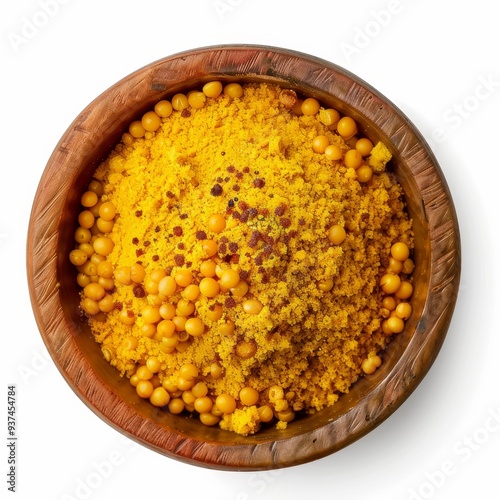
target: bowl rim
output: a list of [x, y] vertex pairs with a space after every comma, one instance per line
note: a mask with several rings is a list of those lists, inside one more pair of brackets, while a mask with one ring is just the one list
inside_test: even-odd
[[[159, 59], [136, 70], [107, 89], [87, 106], [66, 130], [47, 163], [34, 198], [27, 234], [27, 268], [28, 286], [34, 315], [43, 340], [54, 362], [69, 385], [83, 402], [109, 425], [149, 448], [183, 462], [215, 469], [247, 471], [288, 467], [320, 458], [339, 450], [368, 433], [390, 416], [410, 395], [428, 372], [444, 341], [457, 299], [460, 279], [460, 240], [458, 224], [452, 197], [440, 166], [423, 136], [401, 110], [369, 84], [343, 67], [315, 56], [294, 50], [256, 44], [222, 44], [190, 49]], [[228, 80], [272, 80], [311, 94], [331, 95], [348, 109], [360, 100], [373, 111], [370, 121], [359, 111], [363, 120], [387, 137], [399, 158], [418, 179], [418, 188], [422, 196], [420, 202], [432, 235], [429, 244], [429, 287], [424, 306], [426, 318], [418, 321], [409, 343], [414, 347], [411, 358], [404, 352], [374, 390], [367, 394], [360, 407], [353, 408], [337, 419], [289, 440], [264, 440], [247, 445], [242, 441], [232, 445], [194, 439], [174, 429], [159, 438], [154, 419], [146, 422], [139, 413], [125, 425], [116, 411], [121, 407], [120, 399], [82, 355], [74, 356], [75, 338], [63, 332], [72, 332], [77, 328], [62, 308], [57, 274], [59, 255], [59, 229], [67, 192], [75, 176], [61, 171], [61, 164], [68, 168], [75, 144], [97, 145], [88, 139], [85, 124], [110, 100], [118, 106], [125, 90], [135, 92], [133, 99], [147, 108], [160, 97], [204, 79], [208, 74]], [[92, 169], [106, 151], [102, 150], [86, 169]], [[56, 187], [53, 179], [56, 172], [61, 172], [60, 184]], [[384, 113], [390, 111], [395, 116], [392, 122], [385, 120]], [[55, 209], [60, 218], [48, 217]], [[192, 68], [192, 60], [198, 61], [198, 67]]]

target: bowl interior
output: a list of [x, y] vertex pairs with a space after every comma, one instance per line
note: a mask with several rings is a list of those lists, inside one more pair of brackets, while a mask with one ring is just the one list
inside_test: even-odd
[[[34, 203], [28, 239], [28, 270], [33, 307], [43, 338], [59, 370], [83, 401], [109, 424], [142, 444], [173, 458], [194, 464], [222, 469], [255, 470], [287, 466], [309, 461], [334, 452], [364, 435], [385, 419], [407, 398], [429, 369], [444, 339], [457, 295], [460, 257], [457, 225], [451, 198], [439, 167], [421, 136], [403, 114], [367, 84], [339, 67], [307, 55], [285, 50], [251, 46], [223, 46], [206, 48], [169, 57], [145, 67], [116, 84], [90, 104], [72, 124], [56, 148], [46, 168]], [[413, 312], [402, 334], [397, 336], [383, 355], [384, 363], [374, 374], [359, 381], [331, 407], [294, 421], [285, 431], [269, 427], [252, 436], [245, 437], [202, 425], [196, 419], [174, 415], [156, 408], [137, 396], [133, 387], [106, 362], [85, 321], [78, 312], [79, 297], [75, 271], [67, 257], [73, 246], [73, 236], [80, 197], [97, 166], [117, 143], [129, 124], [161, 99], [194, 88], [214, 79], [245, 82], [268, 81], [293, 89], [353, 117], [364, 134], [375, 141], [382, 140], [393, 152], [391, 166], [403, 187], [415, 234]]]

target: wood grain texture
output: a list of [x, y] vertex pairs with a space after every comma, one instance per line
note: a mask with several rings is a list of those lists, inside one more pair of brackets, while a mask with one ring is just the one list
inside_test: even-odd
[[[46, 346], [64, 378], [86, 405], [113, 427], [140, 443], [169, 457], [199, 466], [229, 470], [259, 470], [285, 467], [311, 461], [332, 453], [355, 441], [377, 426], [399, 407], [423, 378], [436, 358], [447, 331], [457, 297], [460, 274], [460, 249], [459, 230], [452, 199], [440, 168], [422, 137], [402, 112], [365, 82], [334, 64], [299, 52], [261, 46], [238, 45], [208, 47], [171, 56], [153, 63], [126, 77], [98, 97], [77, 117], [56, 146], [43, 174], [33, 205], [27, 241], [27, 267], [30, 293], [35, 317]], [[267, 429], [254, 436], [244, 437], [204, 426], [193, 419], [176, 416], [155, 408], [138, 397], [132, 387], [105, 361], [85, 322], [79, 315], [75, 273], [67, 258], [71, 248], [80, 195], [96, 166], [108, 153], [130, 123], [162, 98], [214, 79], [229, 81], [271, 81], [316, 97], [326, 104], [355, 117], [362, 131], [375, 140], [383, 140], [394, 154], [394, 167], [405, 192], [416, 235], [413, 312], [404, 332], [397, 337], [384, 355], [384, 364], [374, 375], [362, 379], [332, 407], [293, 422], [286, 431]]]

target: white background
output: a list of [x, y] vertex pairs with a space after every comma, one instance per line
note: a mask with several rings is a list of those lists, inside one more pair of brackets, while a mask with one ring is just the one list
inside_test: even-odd
[[[18, 384], [18, 465], [17, 498], [89, 499], [182, 497], [227, 500], [318, 498], [388, 500], [497, 498], [500, 451], [499, 330], [495, 312], [498, 304], [498, 213], [500, 82], [498, 19], [489, 0], [469, 2], [419, 0], [333, 1], [208, 0], [184, 1], [152, 0], [45, 0], [4, 1], [0, 25], [1, 77], [0, 316], [2, 320], [1, 408], [6, 414], [7, 384]], [[187, 49], [221, 43], [256, 43], [295, 49], [335, 62], [363, 78], [400, 107], [422, 132], [434, 149], [453, 195], [461, 227], [463, 267], [459, 299], [446, 341], [430, 372], [406, 403], [375, 431], [340, 452], [309, 464], [274, 472], [252, 473], [219, 472], [181, 464], [130, 442], [93, 414], [72, 392], [49, 359], [31, 312], [25, 273], [25, 241], [31, 206], [40, 176], [57, 141], [78, 113], [104, 90], [129, 73], [157, 59]], [[0, 454], [2, 499], [6, 490], [7, 448], [3, 443]]]

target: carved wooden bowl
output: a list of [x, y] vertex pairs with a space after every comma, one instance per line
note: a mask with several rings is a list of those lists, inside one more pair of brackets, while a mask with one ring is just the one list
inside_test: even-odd
[[[107, 423], [138, 442], [169, 457], [191, 464], [222, 470], [262, 470], [297, 465], [328, 455], [350, 444], [370, 431], [392, 414], [414, 390], [434, 362], [448, 329], [458, 292], [460, 269], [460, 242], [455, 210], [445, 179], [432, 153], [415, 127], [392, 103], [362, 80], [329, 62], [294, 51], [262, 46], [236, 45], [209, 47], [177, 54], [152, 63], [118, 82], [92, 102], [74, 121], [58, 143], [43, 173], [33, 205], [27, 244], [27, 267], [32, 306], [42, 337], [58, 369], [81, 400]], [[97, 166], [107, 155], [131, 122], [163, 98], [215, 79], [223, 81], [263, 81], [277, 83], [315, 97], [325, 104], [353, 117], [365, 135], [388, 145], [393, 153], [393, 167], [404, 189], [415, 232], [413, 313], [403, 333], [397, 336], [384, 354], [384, 363], [372, 376], [363, 378], [333, 406], [293, 422], [283, 431], [270, 427], [248, 438], [203, 425], [196, 419], [177, 416], [153, 407], [147, 400], [140, 399], [128, 381], [106, 362], [86, 323], [79, 314], [79, 298], [74, 269], [69, 260], [80, 196]]]

